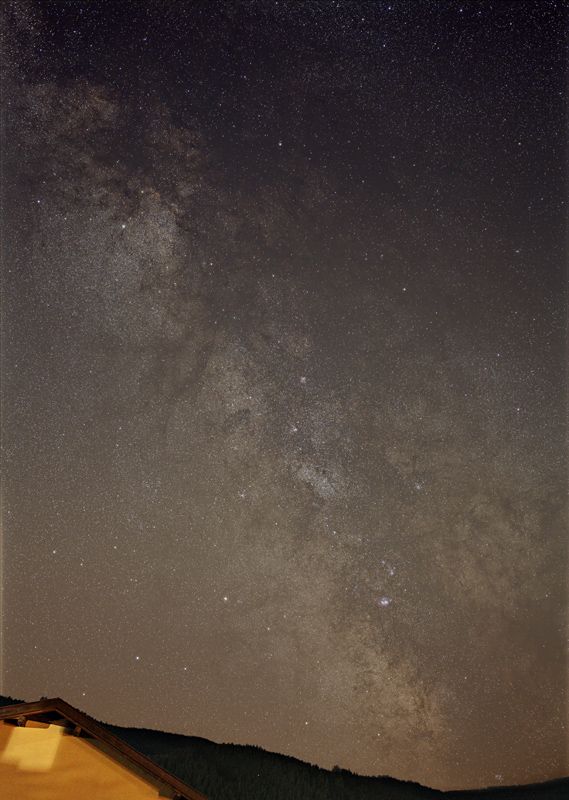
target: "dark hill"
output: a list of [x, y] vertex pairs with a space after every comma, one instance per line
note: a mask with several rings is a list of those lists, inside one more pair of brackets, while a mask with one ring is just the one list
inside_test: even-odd
[[[176, 776], [203, 792], [212, 800], [429, 800], [434, 797], [440, 800], [565, 800], [569, 797], [569, 778], [539, 784], [515, 787], [501, 787], [483, 790], [441, 792], [410, 782], [399, 781], [388, 777], [362, 777], [340, 769], [329, 771], [293, 758], [265, 751], [259, 747], [228, 744], [217, 744], [206, 739], [144, 729], [126, 728], [103, 723], [111, 731]], [[0, 697], [0, 705], [19, 701]]]
[[442, 800], [566, 800], [569, 796], [569, 779], [518, 787], [501, 787], [483, 790], [441, 792], [410, 782], [399, 781], [388, 777], [363, 777], [344, 770], [325, 770], [293, 758], [265, 751], [257, 747], [214, 743], [204, 739], [139, 729], [131, 729], [107, 726], [115, 733], [181, 779], [205, 793], [213, 800], [428, 800], [435, 798]]

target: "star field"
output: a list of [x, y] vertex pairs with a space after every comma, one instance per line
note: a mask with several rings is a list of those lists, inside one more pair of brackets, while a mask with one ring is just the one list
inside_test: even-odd
[[566, 160], [566, 4], [555, 0], [507, 2], [261, 2], [109, 2], [8, 0], [3, 7], [2, 376], [3, 693], [30, 700], [59, 695], [100, 719], [261, 746], [331, 768], [335, 764], [365, 774], [387, 774], [445, 789], [538, 781], [567, 774], [567, 465], [565, 432], [567, 387]]

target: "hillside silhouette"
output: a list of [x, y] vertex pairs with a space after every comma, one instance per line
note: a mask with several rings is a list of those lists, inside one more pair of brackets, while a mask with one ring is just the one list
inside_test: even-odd
[[[290, 757], [268, 752], [259, 747], [246, 745], [218, 744], [202, 738], [145, 729], [120, 727], [102, 722], [104, 726], [139, 751], [182, 780], [207, 795], [210, 800], [429, 800], [433, 798], [444, 800], [565, 800], [569, 795], [569, 778], [531, 785], [445, 792], [388, 777], [365, 777], [337, 768], [330, 771]], [[21, 701], [0, 696], [0, 706]]]

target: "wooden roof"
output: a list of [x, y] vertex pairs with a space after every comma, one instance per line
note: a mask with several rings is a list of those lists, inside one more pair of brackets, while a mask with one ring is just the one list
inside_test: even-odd
[[172, 790], [177, 800], [207, 800], [206, 796], [187, 785], [142, 754], [90, 717], [59, 698], [53, 698], [27, 703], [21, 703], [0, 707], [0, 720], [11, 721], [22, 724], [28, 719], [44, 722], [59, 724], [64, 723], [73, 728], [76, 735], [88, 736], [105, 744], [109, 750], [111, 756], [114, 755], [122, 763], [130, 764], [149, 778], [164, 784]]

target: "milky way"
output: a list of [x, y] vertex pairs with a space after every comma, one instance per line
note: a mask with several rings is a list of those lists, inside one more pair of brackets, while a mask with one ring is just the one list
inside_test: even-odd
[[4, 3], [3, 274], [3, 693], [30, 700], [58, 695], [102, 720], [254, 744], [326, 766], [411, 779], [442, 788], [528, 782], [566, 774], [566, 401], [565, 146], [565, 4], [561, 2], [211, 2], [8, 2]]

